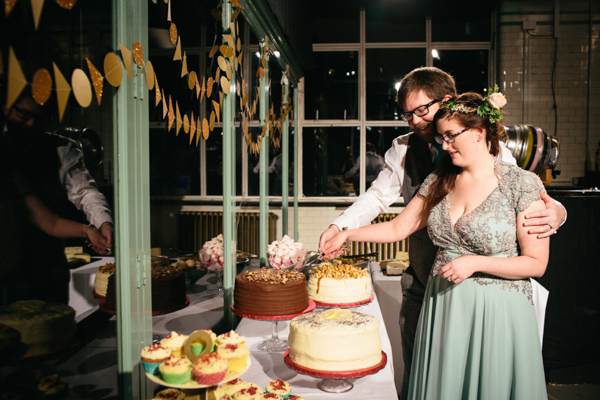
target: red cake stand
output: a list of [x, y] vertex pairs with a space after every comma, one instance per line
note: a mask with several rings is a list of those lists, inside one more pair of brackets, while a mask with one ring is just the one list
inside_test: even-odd
[[[162, 315], [177, 311], [186, 307], [190, 304], [190, 300], [188, 296], [186, 296], [186, 298], [185, 303], [184, 303], [177, 307], [169, 309], [157, 310], [152, 310], [152, 316]], [[116, 310], [114, 309], [107, 308], [105, 305], [105, 300], [100, 300], [99, 307], [100, 310], [104, 312], [112, 315], [116, 315]]]
[[352, 389], [354, 385], [346, 380], [347, 379], [358, 378], [377, 373], [384, 368], [387, 362], [387, 357], [386, 353], [382, 351], [382, 358], [379, 363], [371, 367], [363, 369], [347, 371], [323, 371], [311, 369], [300, 365], [294, 362], [289, 356], [289, 348], [284, 355], [284, 362], [289, 368], [301, 374], [324, 379], [317, 384], [318, 388], [326, 392], [335, 393], [340, 393], [348, 391]]
[[314, 301], [317, 307], [326, 308], [350, 308], [360, 306], [371, 303], [373, 301], [374, 297], [374, 293], [372, 293], [370, 297], [368, 299], [357, 302], [345, 303], [336, 303], [338, 304], [331, 303], [327, 303], [316, 301]]
[[314, 301], [309, 299], [309, 306], [300, 313], [288, 315], [276, 316], [265, 316], [243, 313], [235, 310], [235, 303], [231, 307], [232, 312], [238, 316], [250, 319], [265, 321], [272, 321], [272, 337], [258, 344], [258, 350], [264, 351], [272, 353], [275, 352], [284, 352], [288, 347], [287, 340], [278, 339], [278, 321], [290, 320], [300, 315], [313, 311], [317, 307]]

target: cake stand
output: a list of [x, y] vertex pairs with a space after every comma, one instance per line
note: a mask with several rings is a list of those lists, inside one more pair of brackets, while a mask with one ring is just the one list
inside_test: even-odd
[[371, 303], [373, 301], [374, 297], [374, 293], [372, 293], [370, 297], [367, 299], [361, 301], [348, 303], [327, 303], [316, 301], [314, 301], [317, 307], [324, 308], [350, 308], [360, 306]]
[[317, 385], [318, 388], [326, 392], [335, 393], [340, 393], [348, 391], [352, 389], [354, 385], [346, 380], [347, 379], [358, 378], [377, 373], [384, 368], [387, 362], [387, 354], [382, 350], [382, 358], [379, 363], [371, 367], [363, 369], [346, 371], [323, 371], [311, 369], [300, 365], [294, 362], [289, 355], [290, 350], [288, 349], [284, 355], [284, 361], [286, 365], [289, 368], [301, 374], [319, 378], [324, 378]]
[[263, 321], [272, 321], [272, 337], [258, 344], [258, 350], [264, 351], [272, 353], [285, 351], [288, 347], [287, 340], [278, 339], [278, 322], [281, 321], [290, 320], [298, 316], [312, 311], [315, 309], [316, 305], [314, 301], [309, 299], [309, 306], [300, 313], [280, 316], [263, 316], [252, 314], [243, 313], [235, 310], [234, 303], [231, 307], [232, 312], [237, 315], [245, 318]]

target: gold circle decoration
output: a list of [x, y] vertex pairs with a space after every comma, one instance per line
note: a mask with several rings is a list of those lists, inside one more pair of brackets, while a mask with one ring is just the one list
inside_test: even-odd
[[229, 81], [226, 76], [222, 76], [220, 82], [223, 93], [228, 94], [229, 94], [230, 90], [230, 86]]
[[71, 79], [71, 83], [73, 91], [75, 98], [81, 107], [86, 108], [91, 104], [92, 96], [92, 90], [90, 80], [82, 69], [77, 68], [73, 72]]
[[202, 135], [205, 140], [207, 140], [209, 136], [210, 132], [209, 128], [209, 124], [207, 118], [204, 118], [202, 122]]
[[51, 75], [49, 71], [41, 67], [34, 75], [32, 85], [32, 94], [33, 98], [38, 104], [43, 105], [49, 98], [51, 94], [52, 86], [52, 79]]
[[155, 75], [154, 71], [153, 66], [150, 60], [146, 63], [146, 74], [145, 74], [147, 86], [149, 90], [153, 90], [155, 83]]
[[104, 61], [104, 74], [108, 82], [114, 87], [119, 87], [121, 83], [123, 76], [123, 70], [121, 61], [117, 55], [112, 51], [105, 56]]
[[169, 33], [170, 40], [173, 45], [176, 45], [177, 41], [178, 33], [175, 23], [171, 22]]
[[183, 128], [185, 133], [188, 134], [189, 132], [190, 126], [189, 119], [187, 114], [185, 114], [183, 118]]
[[195, 88], [197, 77], [196, 78], [196, 73], [195, 71], [191, 71], [188, 76], [188, 86], [190, 90], [193, 90]]
[[143, 57], [143, 51], [141, 43], [136, 41], [134, 44], [133, 49], [133, 56], [135, 64], [140, 68], [142, 68], [144, 64]]
[[56, 3], [61, 7], [65, 9], [70, 10], [73, 8], [76, 2], [76, 0], [56, 0]]

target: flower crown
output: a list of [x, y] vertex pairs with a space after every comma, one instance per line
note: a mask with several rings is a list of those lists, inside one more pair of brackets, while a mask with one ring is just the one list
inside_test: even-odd
[[501, 109], [507, 102], [507, 101], [503, 94], [499, 92], [499, 88], [497, 84], [493, 88], [489, 90], [487, 95], [484, 99], [480, 100], [461, 101], [449, 100], [442, 103], [441, 108], [450, 112], [449, 118], [453, 118], [455, 114], [460, 113], [464, 114], [475, 113], [480, 117], [486, 119], [487, 117], [492, 124], [503, 119], [503, 114]]

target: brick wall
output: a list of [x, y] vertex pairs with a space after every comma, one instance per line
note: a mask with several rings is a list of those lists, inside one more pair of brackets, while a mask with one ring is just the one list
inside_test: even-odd
[[[556, 169], [562, 172], [553, 180], [553, 185], [569, 185], [573, 183], [573, 179], [584, 176], [585, 171], [594, 166], [594, 155], [600, 139], [600, 119], [598, 115], [600, 100], [600, 55], [598, 45], [600, 6], [596, 1], [592, 7], [592, 30], [590, 96], [588, 103], [589, 1], [560, 1], [558, 38], [554, 39], [554, 1], [503, 1], [498, 12], [498, 30], [499, 48], [497, 64], [498, 83], [507, 96], [506, 125], [529, 124], [540, 127], [547, 133], [557, 137], [560, 142], [560, 154]], [[524, 39], [523, 22], [532, 21], [536, 25]], [[553, 69], [554, 73], [554, 97], [552, 92]], [[589, 129], [586, 113], [589, 104]], [[554, 102], [556, 102], [556, 121], [554, 110]], [[586, 167], [586, 151], [588, 163]]]

